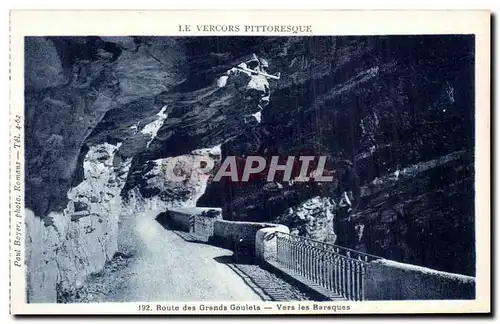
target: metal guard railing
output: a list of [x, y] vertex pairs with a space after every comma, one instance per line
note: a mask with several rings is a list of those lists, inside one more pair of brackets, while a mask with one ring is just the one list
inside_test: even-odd
[[326, 243], [303, 237], [279, 232], [281, 233], [276, 233], [277, 247], [276, 261], [278, 265], [292, 271], [335, 294], [350, 300], [360, 301], [364, 299], [363, 293], [365, 272], [365, 267], [366, 263], [381, 258], [376, 256], [360, 252], [332, 244]]

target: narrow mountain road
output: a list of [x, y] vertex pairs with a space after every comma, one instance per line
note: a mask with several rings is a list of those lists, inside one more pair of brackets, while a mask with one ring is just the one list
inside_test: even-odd
[[138, 240], [137, 252], [128, 265], [119, 269], [105, 270], [103, 274], [94, 280], [94, 283], [107, 290], [94, 294], [89, 301], [146, 301], [150, 302], [157, 301], [249, 301], [262, 299], [239, 276], [224, 263], [220, 263], [214, 258], [232, 255], [232, 251], [200, 243], [188, 242], [173, 232], [166, 229], [154, 219], [159, 212], [150, 212], [137, 216], [136, 228]]

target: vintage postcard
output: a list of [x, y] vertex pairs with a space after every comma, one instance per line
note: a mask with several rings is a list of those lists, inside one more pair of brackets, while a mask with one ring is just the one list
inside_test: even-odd
[[490, 11], [249, 11], [12, 11], [10, 53], [10, 235], [11, 309], [12, 314], [82, 314], [201, 315], [440, 313], [490, 313]]

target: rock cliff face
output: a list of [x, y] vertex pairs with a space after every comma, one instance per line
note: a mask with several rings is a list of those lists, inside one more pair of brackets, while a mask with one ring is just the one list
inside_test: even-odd
[[[252, 221], [274, 221], [290, 225], [293, 232], [403, 261], [454, 272], [474, 274], [473, 151], [474, 147], [473, 66], [474, 39], [469, 36], [391, 36], [383, 37], [225, 37], [183, 38], [161, 37], [30, 37], [25, 40], [26, 183], [29, 301], [59, 300], [88, 274], [97, 271], [119, 251], [133, 253], [133, 240], [126, 235], [134, 225], [134, 214], [146, 210], [186, 205], [223, 207], [225, 218]], [[323, 155], [328, 158], [327, 171], [335, 176], [332, 183], [307, 183], [251, 181], [244, 183], [215, 182], [198, 168], [199, 156], [217, 160], [230, 155], [241, 157], [250, 155], [273, 156]], [[279, 80], [270, 79], [235, 68], [248, 60], [252, 53], [269, 61], [268, 74], [282, 73]], [[184, 177], [183, 181], [169, 181], [168, 165], [175, 166], [175, 175]]]
[[[223, 157], [231, 155], [295, 156], [300, 155], [325, 155], [330, 162], [326, 168], [336, 175], [333, 183], [281, 183], [277, 186], [266, 183], [212, 184], [199, 204], [224, 206], [226, 215], [233, 218], [283, 222], [290, 210], [315, 197], [332, 197], [336, 202], [334, 222], [335, 243], [393, 259], [447, 271], [474, 274], [474, 93], [473, 86], [474, 38], [469, 36], [385, 36], [381, 37], [343, 37], [275, 39], [261, 45], [261, 52], [282, 73], [283, 78], [271, 87], [271, 102], [262, 115], [262, 122], [254, 132], [262, 136], [250, 137], [247, 133], [222, 146]], [[339, 208], [340, 202], [347, 194], [351, 205]], [[330, 240], [326, 235], [321, 240]]]
[[130, 159], [113, 166], [113, 159], [120, 145], [112, 145], [105, 143], [90, 148], [84, 160], [84, 179], [80, 184], [70, 190], [67, 195], [69, 202], [64, 210], [51, 212], [43, 218], [35, 216], [31, 210], [26, 212], [28, 255], [28, 299], [33, 302], [62, 300], [64, 292], [70, 291], [81, 285], [88, 274], [101, 270], [104, 266], [106, 261], [111, 260], [117, 250], [118, 223], [122, 208], [120, 192], [125, 183], [123, 175], [127, 174], [130, 163]]

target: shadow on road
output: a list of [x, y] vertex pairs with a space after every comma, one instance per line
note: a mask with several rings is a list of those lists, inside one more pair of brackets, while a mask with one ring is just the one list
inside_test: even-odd
[[252, 289], [263, 301], [275, 301], [270, 295], [266, 293], [263, 287], [259, 286], [253, 277], [251, 273], [249, 273], [242, 268], [241, 264], [237, 264], [235, 256], [234, 254], [230, 256], [222, 256], [214, 258], [214, 260], [227, 266], [233, 271], [241, 278], [242, 278], [246, 285]]
[[217, 262], [227, 265], [232, 270], [264, 301], [283, 301], [306, 300], [311, 300], [307, 293], [292, 285], [282, 278], [262, 268], [253, 262], [253, 259], [238, 258], [234, 254], [230, 256], [222, 256], [214, 258]]

